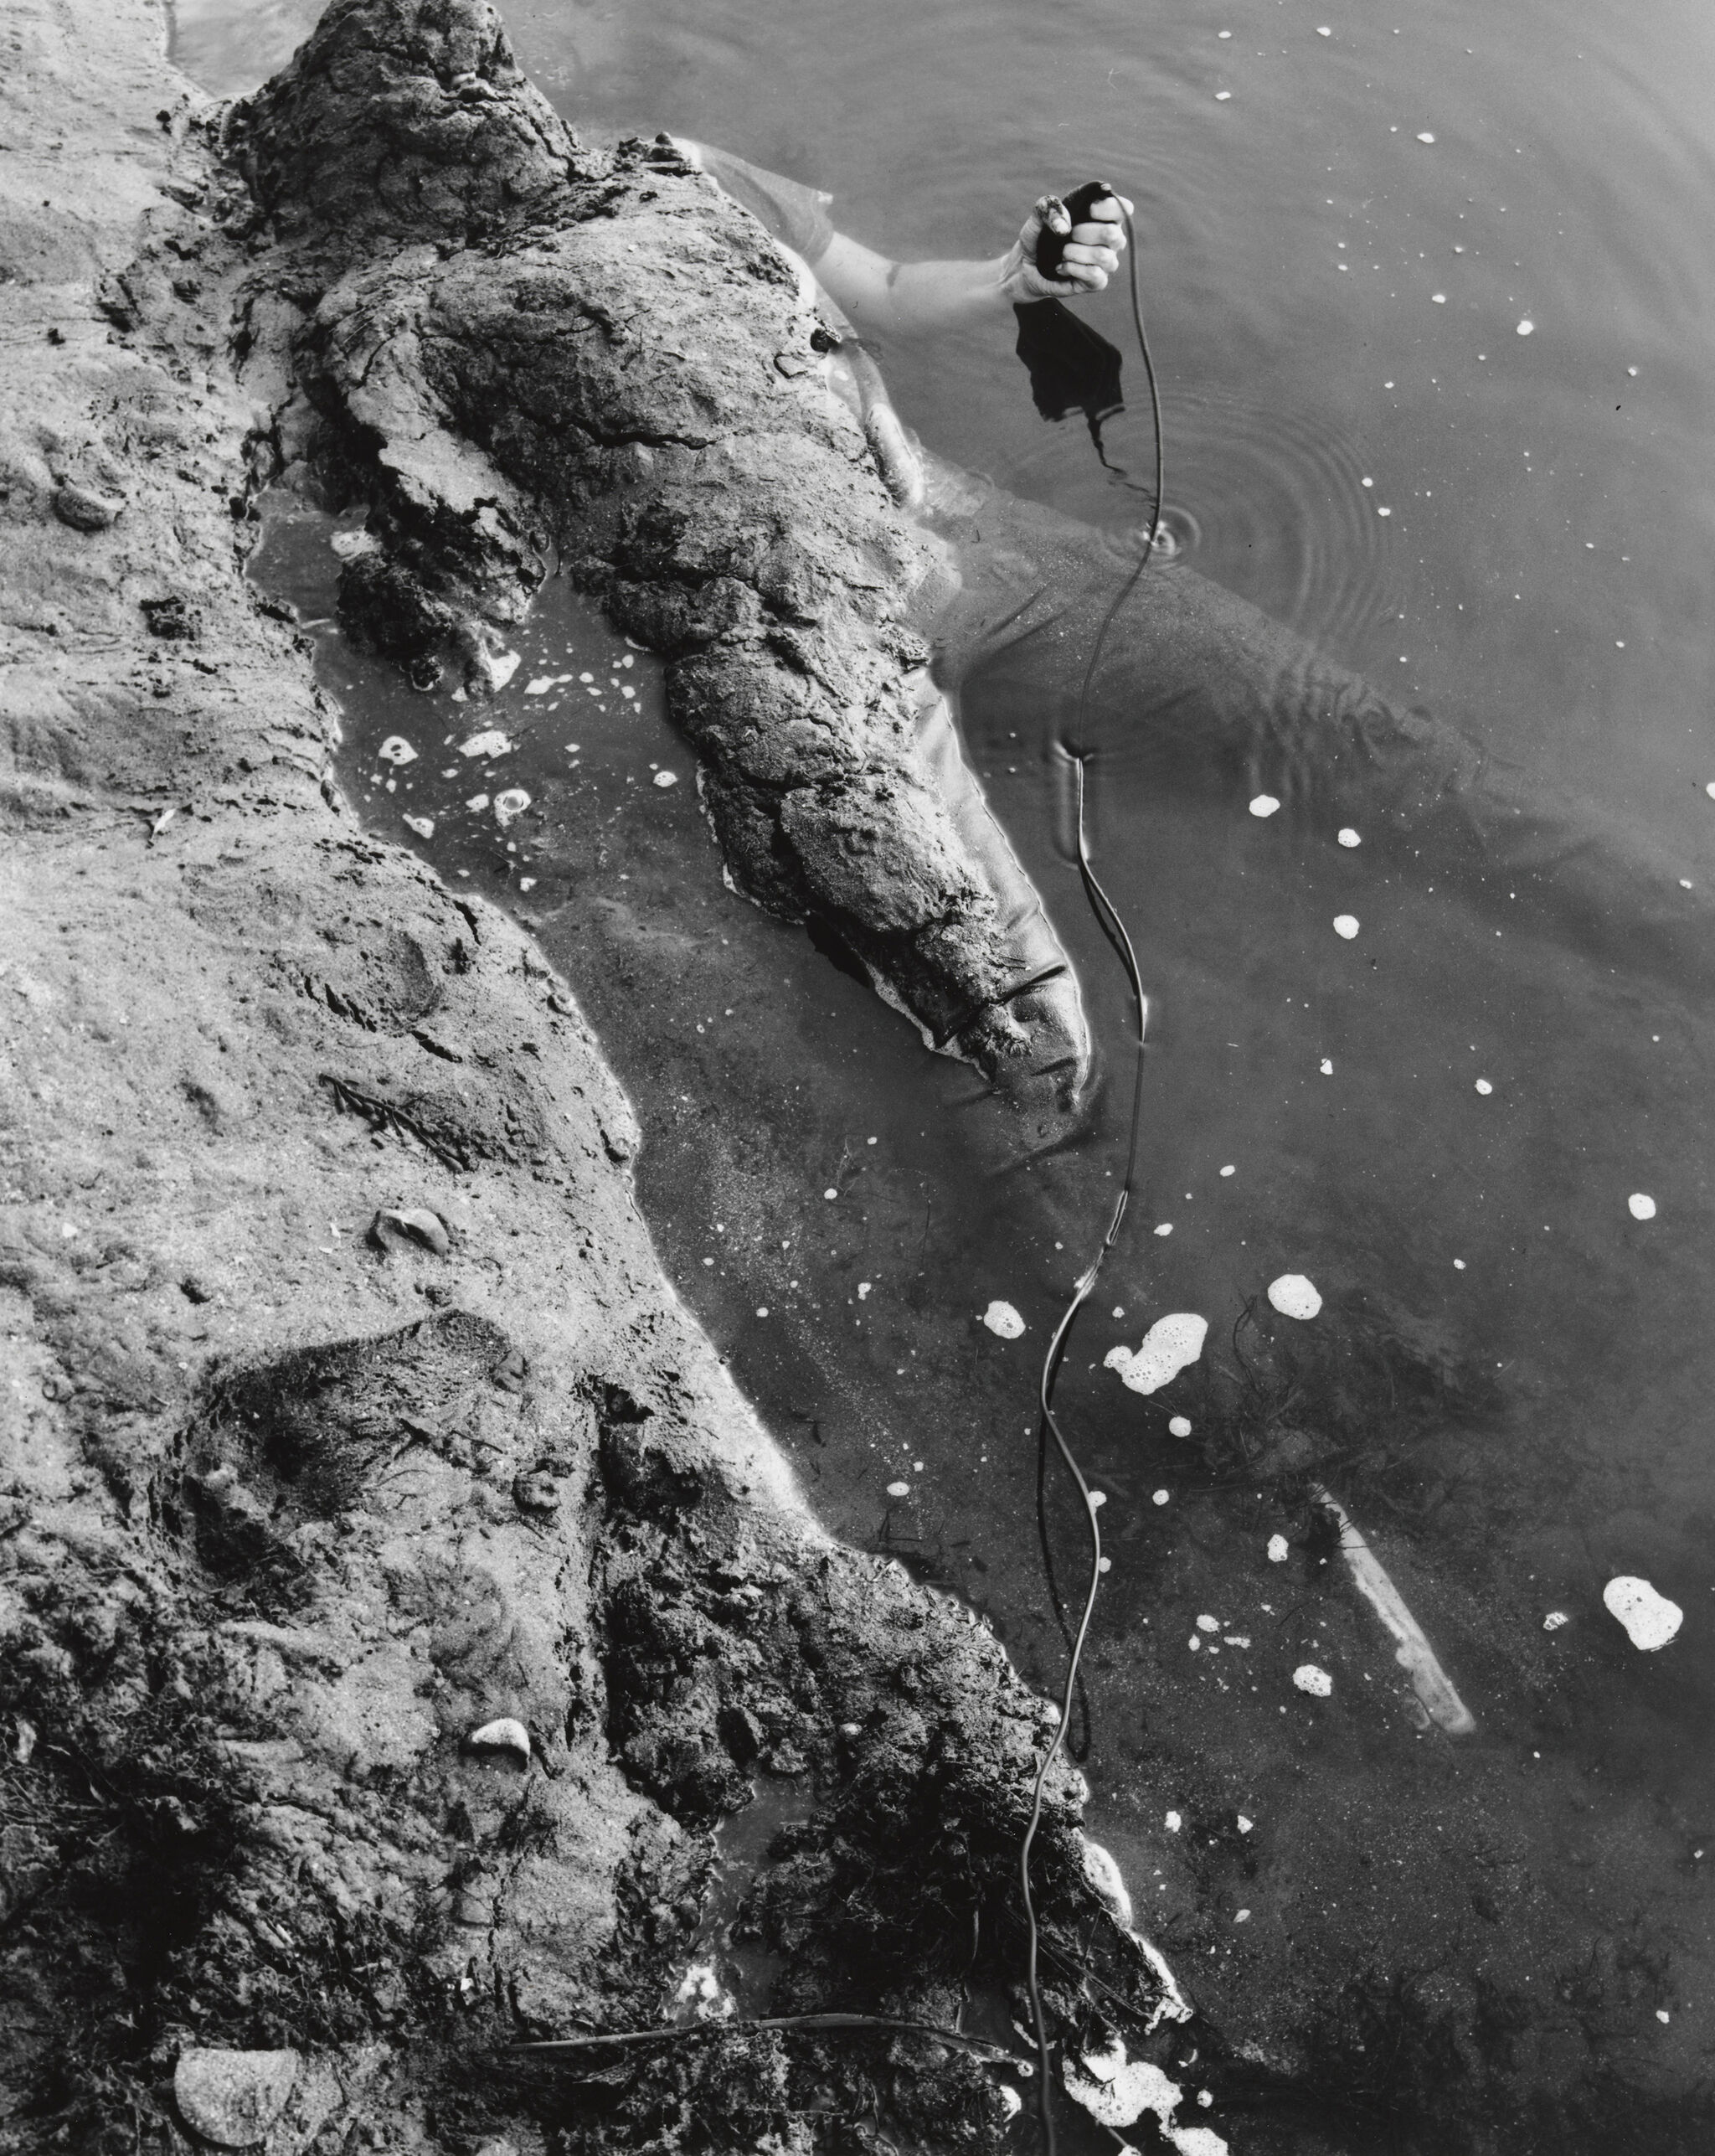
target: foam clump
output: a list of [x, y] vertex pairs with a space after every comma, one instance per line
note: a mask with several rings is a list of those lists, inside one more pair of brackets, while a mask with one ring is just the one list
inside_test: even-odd
[[1146, 1395], [1154, 1393], [1201, 1357], [1208, 1330], [1208, 1321], [1197, 1313], [1174, 1313], [1160, 1319], [1150, 1328], [1136, 1352], [1118, 1345], [1105, 1358], [1105, 1367], [1118, 1370], [1125, 1388]]

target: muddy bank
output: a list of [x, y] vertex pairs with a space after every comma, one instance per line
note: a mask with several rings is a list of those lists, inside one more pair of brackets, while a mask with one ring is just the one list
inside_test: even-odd
[[372, 546], [342, 578], [341, 615], [353, 632], [430, 683], [453, 664], [477, 692], [506, 668], [505, 635], [555, 566], [667, 662], [670, 710], [699, 752], [701, 796], [738, 887], [785, 919], [815, 919], [936, 1047], [973, 1061], [1052, 1131], [1088, 1075], [1089, 1042], [1064, 953], [959, 757], [923, 632], [953, 581], [945, 550], [898, 510], [924, 483], [895, 420], [806, 277], [760, 227], [663, 138], [586, 149], [518, 70], [492, 8], [358, 3], [333, 6], [287, 70], [229, 116], [224, 141], [254, 195], [253, 270], [239, 299], [246, 378], [274, 408], [265, 453], [286, 482], [314, 487], [329, 507], [365, 504]]
[[[8, 1034], [0, 1298], [9, 1377], [0, 1483], [1, 2147], [529, 2149], [995, 2146], [1027, 2081], [958, 2048], [887, 2031], [724, 2037], [546, 2068], [497, 2055], [514, 2039], [648, 2025], [717, 2000], [684, 1987], [718, 1890], [768, 1963], [771, 2005], [972, 2024], [1017, 2054], [1016, 1849], [1048, 1720], [981, 1623], [818, 1532], [772, 1446], [663, 1281], [630, 1191], [635, 1123], [568, 991], [515, 924], [361, 831], [328, 775], [334, 722], [291, 622], [245, 585], [255, 486], [292, 462], [359, 454], [388, 539], [373, 622], [416, 594], [443, 630], [525, 602], [533, 528], [424, 444], [368, 432], [333, 353], [374, 338], [388, 273], [359, 269], [336, 317], [291, 214], [293, 91], [248, 123], [244, 165], [287, 229], [276, 240], [201, 105], [164, 64], [152, 8], [13, 7], [0, 217], [0, 489]], [[760, 606], [760, 584], [688, 561], [691, 518], [601, 526], [586, 464], [656, 445], [585, 443], [567, 492], [611, 544], [589, 576], [671, 647], [730, 843], [774, 803], [758, 862], [863, 858], [891, 781], [869, 750], [852, 784], [750, 792], [761, 725], [724, 746], [720, 714], [794, 682], [780, 737], [834, 701], [883, 712], [878, 736], [904, 740], [909, 645], [879, 486], [795, 406], [794, 426], [852, 489], [837, 539], [881, 589], [845, 678], [812, 608], [783, 671], [780, 622], [704, 638], [703, 606]], [[404, 142], [442, 143], [472, 229], [503, 206], [508, 247], [558, 248], [558, 223], [528, 240], [512, 156], [561, 161], [544, 184], [678, 200], [662, 265], [718, 279], [797, 326], [811, 320], [741, 219], [643, 152], [598, 173], [535, 127], [490, 15], [455, 5], [414, 13], [445, 67], [386, 111]], [[1080, 2042], [1119, 2032], [1170, 2067], [1198, 2037], [1161, 2009], [1163, 1978], [1085, 1870], [1073, 1777], [1056, 1775], [1038, 1852], [1050, 2007]], [[988, 999], [958, 1038], [998, 1070], [1014, 1046], [991, 916], [943, 905], [965, 869], [940, 864], [934, 900], [883, 918], [836, 876], [825, 899], [942, 1008], [974, 983]], [[748, 1884], [716, 1867], [713, 1828], [758, 1788], [786, 1797]], [[458, 498], [466, 586], [417, 566]], [[789, 845], [813, 812], [850, 837], [846, 854]], [[316, 408], [281, 370], [301, 351], [326, 357]], [[497, 104], [517, 121], [492, 162], [471, 147]], [[719, 410], [697, 417], [700, 460], [728, 441]], [[593, 210], [575, 230], [595, 246], [622, 229]], [[731, 312], [733, 366], [758, 325]], [[411, 151], [412, 204], [433, 197]]]

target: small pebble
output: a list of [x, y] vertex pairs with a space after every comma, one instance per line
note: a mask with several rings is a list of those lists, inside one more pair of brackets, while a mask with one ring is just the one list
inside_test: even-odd
[[224, 2148], [250, 2148], [263, 2141], [290, 2099], [302, 2066], [296, 2050], [240, 2050], [191, 2046], [181, 2051], [173, 2075], [173, 2098], [184, 2123], [203, 2139]]
[[502, 1717], [483, 1724], [469, 1732], [465, 1740], [466, 1749], [472, 1751], [503, 1750], [513, 1751], [528, 1761], [531, 1758], [532, 1746], [529, 1733], [523, 1721], [514, 1717]]

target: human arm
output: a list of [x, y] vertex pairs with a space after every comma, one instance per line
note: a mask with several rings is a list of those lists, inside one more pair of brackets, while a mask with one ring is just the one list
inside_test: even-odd
[[1055, 199], [1045, 196], [1033, 208], [1012, 247], [1003, 255], [987, 260], [935, 260], [897, 263], [837, 231], [811, 266], [816, 277], [860, 331], [909, 336], [927, 333], [1000, 316], [1012, 305], [1049, 298], [1076, 299], [1104, 289], [1127, 244], [1124, 220], [1132, 204], [1110, 194], [1099, 199], [1069, 235], [1059, 278], [1046, 278], [1035, 267], [1035, 247]]

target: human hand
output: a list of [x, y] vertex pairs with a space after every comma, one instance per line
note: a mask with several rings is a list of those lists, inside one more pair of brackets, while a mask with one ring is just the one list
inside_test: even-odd
[[[1001, 281], [1005, 297], [1016, 304], [1050, 298], [1078, 298], [1104, 289], [1110, 276], [1117, 273], [1120, 255], [1127, 245], [1124, 218], [1132, 213], [1132, 203], [1110, 193], [1098, 197], [1083, 219], [1073, 226], [1065, 205], [1057, 196], [1045, 195], [1037, 202], [1021, 230], [1018, 240], [1002, 262]], [[1067, 241], [1057, 277], [1046, 276], [1036, 266], [1037, 243], [1045, 230], [1064, 234]]]

